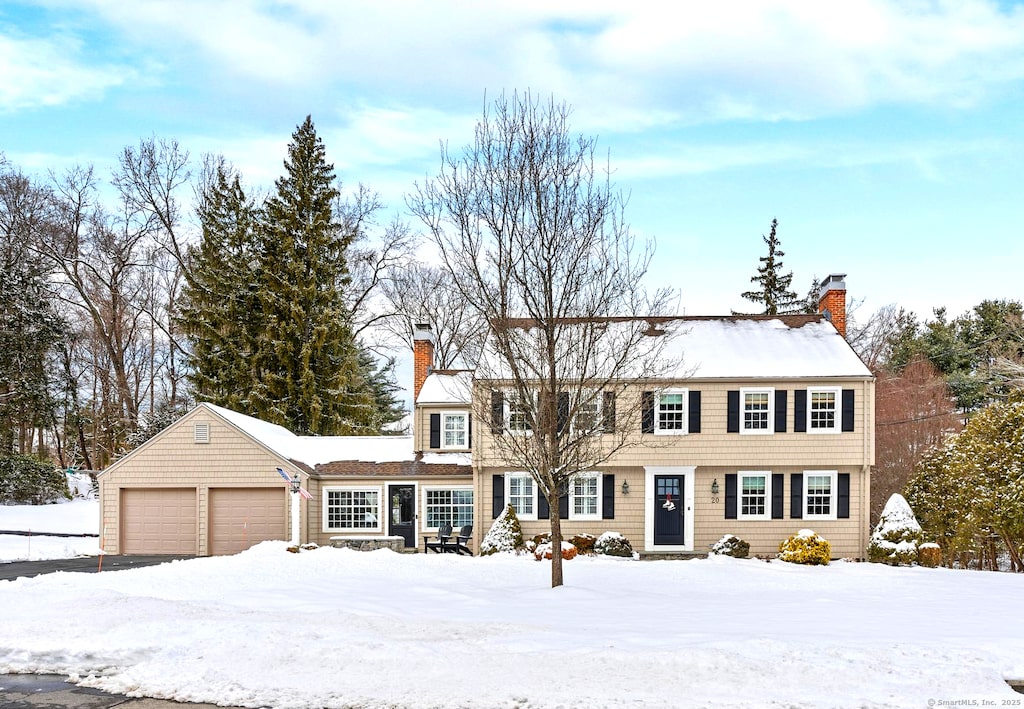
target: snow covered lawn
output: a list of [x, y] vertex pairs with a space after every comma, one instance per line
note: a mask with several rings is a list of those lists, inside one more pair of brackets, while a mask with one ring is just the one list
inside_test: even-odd
[[282, 542], [267, 542], [236, 556], [179, 561], [155, 567], [90, 574], [61, 573], [0, 583], [0, 672], [52, 672], [76, 675], [83, 684], [128, 694], [259, 707], [509, 707], [865, 706], [926, 707], [929, 701], [987, 700], [1004, 707], [1023, 698], [1008, 688], [1003, 678], [1024, 678], [1024, 576], [836, 562], [824, 568], [720, 557], [707, 560], [647, 562], [581, 557], [566, 563], [566, 587], [549, 589], [549, 563], [508, 556], [481, 558], [322, 549], [290, 555]]
[[98, 534], [99, 518], [99, 506], [96, 500], [76, 499], [68, 502], [38, 506], [28, 505], [0, 505], [0, 531], [30, 531], [36, 533], [31, 536], [0, 534], [0, 562], [55, 559], [99, 554], [98, 537], [81, 538], [37, 536], [45, 532], [55, 533]]

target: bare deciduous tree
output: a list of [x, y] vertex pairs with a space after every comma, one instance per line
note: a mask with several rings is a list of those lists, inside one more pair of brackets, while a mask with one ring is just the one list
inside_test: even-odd
[[[651, 336], [651, 327], [641, 316], [664, 313], [671, 294], [660, 291], [649, 297], [640, 286], [653, 254], [651, 244], [638, 248], [623, 219], [625, 200], [611, 185], [608, 166], [595, 162], [595, 139], [570, 134], [568, 106], [534, 98], [528, 94], [498, 98], [476, 126], [474, 141], [458, 156], [443, 147], [441, 172], [409, 197], [409, 207], [425, 224], [461, 296], [462, 304], [492, 325], [488, 341], [477, 367], [474, 409], [477, 420], [491, 421], [494, 429], [481, 464], [528, 472], [549, 504], [552, 553], [552, 587], [563, 583], [559, 497], [582, 473], [591, 472], [634, 439], [618, 421], [639, 410], [639, 396], [627, 397], [597, 416], [608, 395], [625, 391], [625, 381], [656, 374], [665, 337]], [[482, 386], [496, 388], [492, 398]]]

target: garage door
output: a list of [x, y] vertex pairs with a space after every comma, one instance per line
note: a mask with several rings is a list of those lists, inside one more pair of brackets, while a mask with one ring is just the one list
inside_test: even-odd
[[286, 513], [286, 493], [282, 487], [270, 488], [223, 488], [210, 490], [210, 553], [216, 555], [237, 553], [265, 540], [287, 540]]
[[197, 554], [197, 510], [195, 488], [175, 489], [123, 489], [121, 498], [122, 524], [121, 551], [125, 554]]

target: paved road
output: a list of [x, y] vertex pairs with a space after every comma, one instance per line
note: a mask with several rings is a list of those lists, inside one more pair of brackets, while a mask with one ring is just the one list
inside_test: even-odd
[[[99, 569], [99, 557], [93, 556], [43, 561], [31, 561], [0, 563], [0, 580], [10, 580], [22, 577], [30, 577], [58, 571], [96, 573]], [[195, 558], [190, 556], [156, 555], [106, 555], [103, 560], [102, 570], [107, 571], [154, 565], [178, 559]]]
[[78, 687], [67, 682], [65, 677], [57, 675], [0, 675], [0, 708], [5, 709], [106, 709], [116, 707], [120, 709], [225, 709], [211, 704], [185, 703], [147, 698], [133, 698], [105, 693], [95, 689]]

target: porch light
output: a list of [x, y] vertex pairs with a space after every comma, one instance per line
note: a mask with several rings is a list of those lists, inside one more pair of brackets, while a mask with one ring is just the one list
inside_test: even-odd
[[629, 485], [628, 481], [623, 481], [622, 483], [621, 490], [623, 495], [628, 495], [629, 493]]
[[719, 495], [719, 485], [716, 477], [712, 483], [711, 487], [711, 491], [712, 495]]

